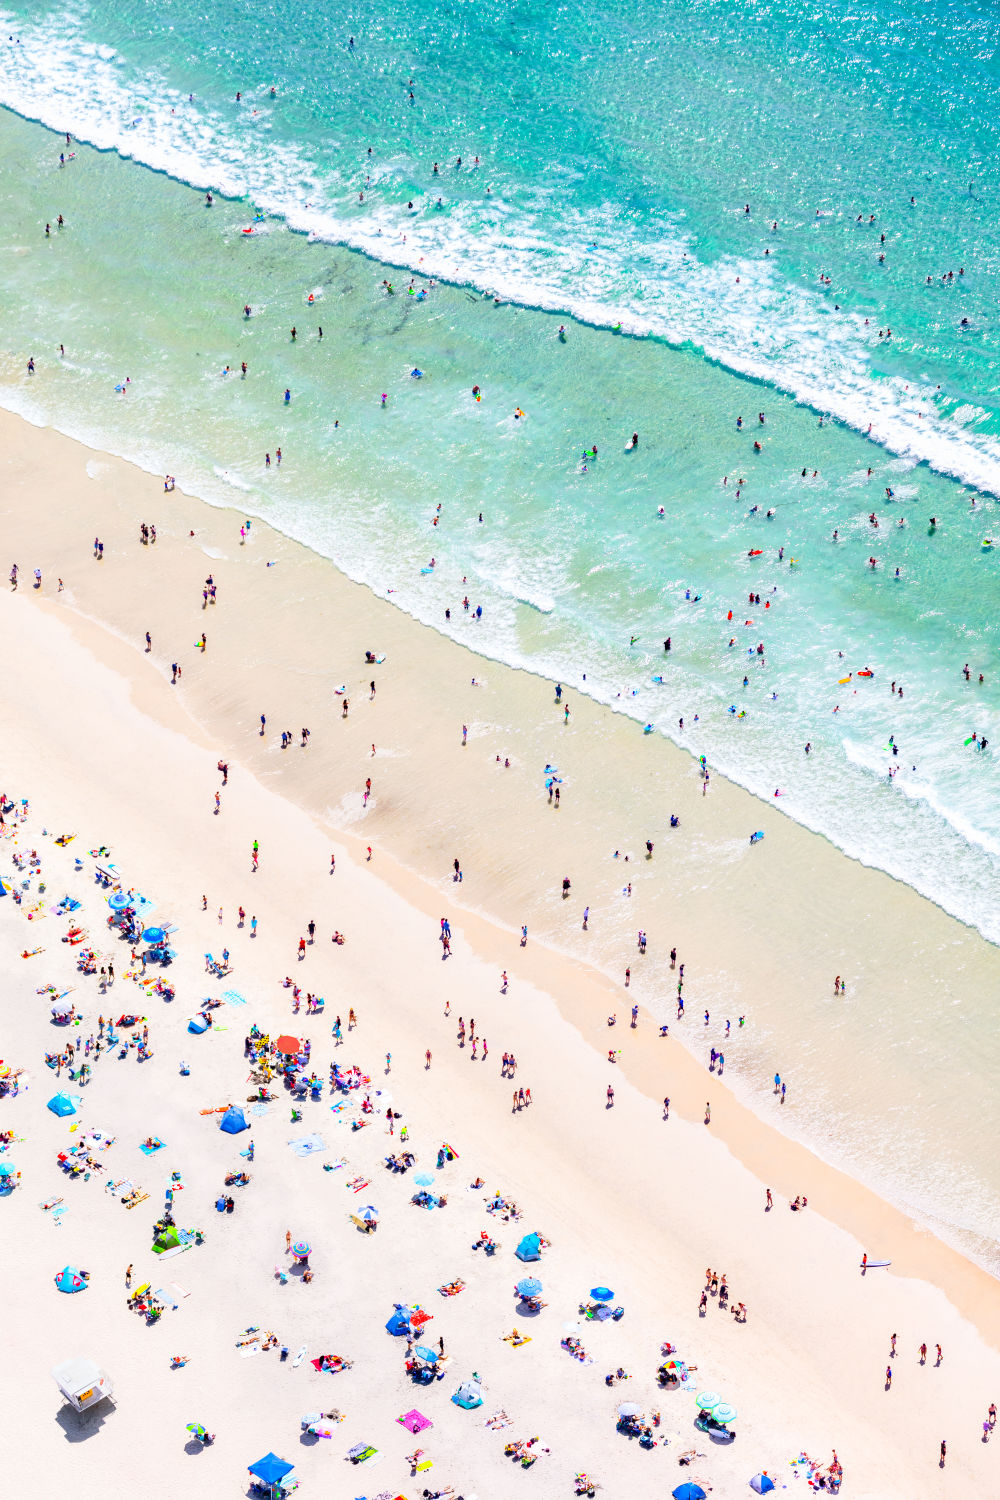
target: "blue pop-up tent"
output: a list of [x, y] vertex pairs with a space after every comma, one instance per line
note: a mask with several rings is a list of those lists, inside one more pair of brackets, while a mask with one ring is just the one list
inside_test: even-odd
[[481, 1387], [476, 1381], [470, 1380], [463, 1383], [453, 1395], [451, 1399], [453, 1403], [467, 1409], [473, 1409], [483, 1404], [483, 1399]]
[[59, 1092], [48, 1101], [47, 1108], [59, 1116], [68, 1116], [76, 1113], [78, 1104], [82, 1102], [80, 1096], [71, 1095], [65, 1092]]
[[59, 1291], [70, 1294], [87, 1290], [88, 1284], [77, 1268], [68, 1265], [55, 1277], [55, 1285]]
[[248, 1467], [250, 1473], [267, 1485], [275, 1485], [294, 1468], [293, 1464], [283, 1460], [273, 1453], [269, 1453]]
[[410, 1330], [410, 1314], [408, 1308], [397, 1304], [395, 1309], [385, 1326], [387, 1331], [394, 1336], [408, 1334]]
[[231, 1104], [220, 1119], [220, 1129], [231, 1134], [239, 1133], [250, 1128], [242, 1109]]
[[535, 1233], [531, 1233], [524, 1236], [516, 1248], [515, 1253], [516, 1257], [524, 1262], [532, 1262], [541, 1258], [541, 1247], [539, 1235]]

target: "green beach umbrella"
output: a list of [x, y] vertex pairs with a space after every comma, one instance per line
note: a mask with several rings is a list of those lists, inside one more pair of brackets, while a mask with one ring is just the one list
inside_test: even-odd
[[735, 1421], [738, 1415], [737, 1409], [727, 1403], [722, 1402], [716, 1405], [712, 1412], [712, 1416], [715, 1421], [723, 1425], [726, 1425]]
[[712, 1411], [715, 1407], [719, 1405], [722, 1399], [717, 1393], [708, 1391], [700, 1393], [696, 1397], [696, 1404], [698, 1408], [704, 1411]]

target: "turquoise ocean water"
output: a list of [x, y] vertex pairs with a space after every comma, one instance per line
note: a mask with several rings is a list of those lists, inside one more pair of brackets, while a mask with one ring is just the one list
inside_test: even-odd
[[[482, 651], [580, 685], [663, 731], [843, 847], [912, 884], [995, 940], [1000, 938], [1000, 799], [996, 795], [1000, 438], [998, 17], [987, 4], [875, 0], [865, 6], [711, 0], [670, 3], [491, 4], [227, 7], [216, 0], [79, 4], [6, 6], [0, 20], [0, 201], [4, 404], [176, 477], [184, 487], [266, 517], [418, 616]], [[460, 607], [465, 594], [484, 611], [477, 624]]]

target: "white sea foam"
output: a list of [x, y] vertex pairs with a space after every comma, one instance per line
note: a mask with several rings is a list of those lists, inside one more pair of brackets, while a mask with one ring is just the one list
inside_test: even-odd
[[267, 106], [241, 112], [238, 123], [189, 100], [154, 75], [126, 75], [112, 50], [86, 41], [73, 17], [64, 15], [21, 31], [22, 46], [10, 49], [0, 80], [0, 101], [19, 113], [196, 186], [252, 202], [313, 238], [348, 245], [426, 276], [467, 284], [522, 305], [559, 312], [631, 335], [695, 346], [710, 361], [775, 386], [869, 436], [889, 449], [986, 492], [1000, 495], [1000, 441], [969, 429], [967, 410], [948, 420], [935, 415], [932, 387], [894, 377], [873, 377], [869, 358], [873, 335], [859, 317], [832, 310], [822, 296], [787, 280], [775, 264], [725, 257], [709, 265], [697, 260], [681, 221], [666, 218], [637, 234], [623, 225], [616, 206], [560, 213], [549, 225], [539, 213], [496, 197], [491, 204], [456, 202], [443, 214], [422, 214], [380, 205], [374, 193], [361, 211], [351, 188], [331, 176], [325, 186], [302, 149], [275, 139]]

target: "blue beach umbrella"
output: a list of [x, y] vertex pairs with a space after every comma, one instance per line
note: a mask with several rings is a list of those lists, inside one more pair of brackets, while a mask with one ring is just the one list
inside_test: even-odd
[[145, 929], [142, 934], [142, 940], [151, 943], [162, 943], [166, 937], [166, 932], [162, 927], [152, 926]]
[[417, 1346], [414, 1352], [417, 1358], [428, 1363], [436, 1363], [438, 1357], [438, 1353], [426, 1346]]
[[542, 1292], [543, 1288], [542, 1283], [536, 1278], [528, 1277], [523, 1279], [516, 1284], [516, 1292], [523, 1298], [533, 1298], [538, 1296]]
[[706, 1391], [696, 1395], [696, 1404], [700, 1410], [707, 1411], [711, 1411], [720, 1404], [722, 1399], [717, 1393]]
[[712, 1412], [712, 1416], [715, 1421], [723, 1425], [726, 1425], [733, 1422], [737, 1419], [738, 1413], [736, 1408], [724, 1402], [716, 1405]]
[[126, 892], [120, 891], [115, 891], [107, 898], [109, 907], [115, 912], [119, 912], [132, 905], [132, 899]]
[[598, 1302], [607, 1302], [613, 1300], [614, 1296], [614, 1292], [606, 1287], [599, 1286], [591, 1289], [590, 1294], [591, 1299]]

